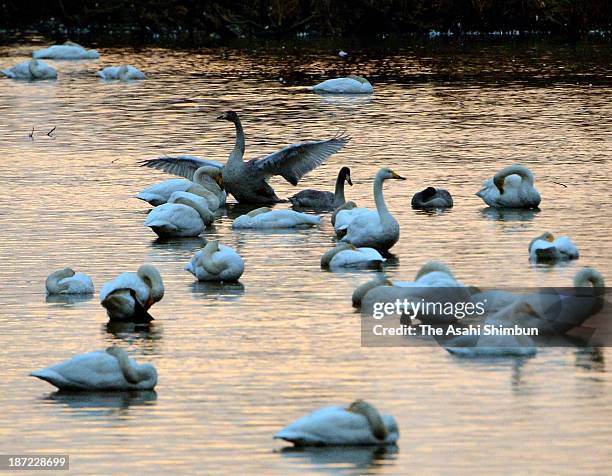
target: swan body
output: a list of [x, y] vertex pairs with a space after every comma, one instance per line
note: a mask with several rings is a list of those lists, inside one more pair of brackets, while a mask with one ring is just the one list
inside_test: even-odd
[[364, 207], [357, 207], [354, 201], [349, 201], [334, 210], [332, 214], [331, 219], [337, 237], [342, 238], [346, 233], [349, 225], [353, 219], [362, 214], [376, 214], [376, 212]]
[[321, 259], [321, 267], [325, 269], [336, 270], [346, 268], [375, 268], [379, 267], [386, 261], [378, 251], [372, 248], [356, 248], [351, 245], [343, 243], [339, 243], [336, 247], [324, 253]]
[[157, 372], [151, 364], [138, 364], [127, 356], [125, 351], [117, 347], [112, 347], [104, 351], [95, 351], [77, 355], [67, 360], [33, 372], [30, 375], [48, 382], [61, 390], [98, 391], [149, 390], [154, 388], [157, 382]]
[[200, 281], [215, 281], [230, 282], [237, 281], [242, 275], [244, 271], [244, 264], [243, 260], [235, 250], [227, 246], [221, 245], [216, 241], [209, 241], [204, 249], [197, 252], [186, 266], [185, 269], [195, 276]]
[[146, 188], [136, 195], [136, 198], [143, 200], [154, 206], [156, 206], [166, 203], [174, 192], [181, 191], [193, 193], [205, 197], [209, 203], [208, 206], [213, 211], [226, 204], [226, 194], [222, 187], [222, 174], [219, 168], [211, 166], [202, 166], [195, 171], [192, 176], [193, 180], [187, 179], [170, 179], [153, 185]]
[[97, 76], [105, 80], [117, 80], [124, 81], [139, 80], [143, 80], [147, 78], [144, 73], [138, 69], [130, 65], [123, 65], [121, 66], [112, 66], [106, 67], [96, 73], [96, 77]]
[[272, 210], [266, 207], [263, 207], [252, 211], [235, 219], [232, 225], [233, 229], [271, 229], [294, 228], [300, 228], [316, 226], [320, 224], [320, 216], [301, 213], [291, 210]]
[[360, 404], [370, 405], [363, 402], [357, 401], [347, 408], [340, 406], [325, 407], [315, 411], [293, 422], [274, 435], [274, 439], [282, 439], [290, 442], [297, 446], [336, 446], [341, 445], [352, 446], [375, 445], [394, 445], [400, 436], [396, 420], [390, 415], [381, 415], [371, 406], [372, 410], [361, 413]]
[[57, 79], [57, 71], [43, 62], [33, 59], [27, 62], [20, 63], [10, 68], [0, 70], [0, 73], [11, 79], [24, 80], [32, 81], [33, 80]]
[[233, 111], [229, 111], [216, 118], [234, 123], [236, 134], [235, 144], [226, 164], [222, 165], [216, 162], [187, 156], [175, 157], [166, 157], [144, 161], [142, 165], [158, 169], [190, 178], [194, 171], [198, 168], [205, 165], [217, 167], [222, 171], [223, 185], [227, 193], [231, 193], [238, 202], [245, 203], [259, 203], [266, 204], [280, 202], [279, 198], [268, 183], [269, 178], [278, 174], [295, 186], [304, 175], [320, 165], [330, 156], [338, 151], [349, 141], [350, 137], [340, 134], [328, 140], [310, 141], [290, 145], [276, 152], [264, 157], [247, 161], [243, 160], [246, 144], [244, 131], [237, 113]]
[[547, 232], [531, 241], [529, 248], [530, 259], [533, 261], [549, 261], [570, 260], [579, 258], [579, 252], [575, 244], [567, 237], [561, 237], [555, 238], [553, 234]]
[[334, 193], [330, 192], [310, 189], [304, 190], [289, 198], [289, 200], [294, 206], [303, 208], [334, 209], [346, 203], [344, 192], [344, 184], [345, 182], [352, 186], [349, 167], [342, 167], [338, 174]]
[[327, 94], [369, 94], [373, 93], [373, 87], [366, 79], [360, 76], [351, 75], [346, 77], [326, 80], [312, 87], [313, 92]]
[[121, 274], [113, 280], [104, 284], [100, 291], [100, 301], [111, 320], [116, 320], [132, 322], [149, 322], [153, 319], [147, 312], [152, 305], [162, 299], [165, 291], [162, 278], [157, 269], [151, 265], [142, 265], [136, 273], [127, 272]]
[[208, 207], [208, 202], [202, 197], [186, 192], [174, 192], [171, 196], [168, 202], [156, 207], [150, 212], [145, 220], [144, 224], [149, 227], [160, 237], [192, 237], [200, 235], [205, 229], [209, 225], [214, 221], [214, 216]]
[[453, 207], [453, 199], [449, 192], [443, 189], [428, 187], [427, 188], [415, 194], [412, 199], [411, 204], [412, 208], [419, 209], [445, 208], [449, 208]]
[[383, 275], [375, 278], [360, 285], [353, 291], [352, 296], [352, 303], [353, 307], [360, 308], [362, 304], [363, 299], [368, 292], [373, 289], [381, 286], [385, 286], [392, 287], [394, 284]]
[[94, 286], [91, 278], [83, 273], [76, 273], [70, 268], [64, 268], [53, 273], [46, 279], [46, 291], [48, 295], [67, 294], [94, 294]]
[[[405, 178], [400, 176], [388, 168], [381, 168], [377, 174], [374, 183], [374, 196], [377, 210], [376, 213], [371, 212], [367, 213], [364, 212], [353, 218], [348, 226], [346, 234], [341, 240], [357, 247], [369, 247], [377, 249], [379, 251], [386, 251], [395, 245], [399, 239], [400, 233], [400, 228], [398, 223], [388, 210], [384, 199], [382, 190], [383, 182], [388, 179], [394, 179], [405, 180]], [[336, 216], [336, 223], [338, 223], [338, 216]]]
[[100, 55], [95, 49], [87, 50], [81, 46], [73, 42], [68, 41], [61, 45], [56, 45], [43, 49], [34, 52], [32, 56], [36, 59], [44, 58], [48, 59], [67, 60], [98, 59]]
[[514, 164], [503, 169], [497, 172], [493, 178], [485, 181], [483, 187], [476, 195], [483, 199], [486, 204], [494, 208], [524, 208], [529, 209], [538, 207], [541, 201], [541, 196], [534, 186], [535, 178], [533, 174], [528, 168], [518, 164]]

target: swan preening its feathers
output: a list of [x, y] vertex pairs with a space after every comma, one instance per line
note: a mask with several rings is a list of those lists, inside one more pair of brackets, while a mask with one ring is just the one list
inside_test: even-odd
[[321, 258], [321, 268], [326, 269], [334, 270], [346, 268], [378, 268], [387, 260], [376, 250], [372, 248], [357, 248], [347, 243], [338, 243], [335, 247], [324, 253]]
[[198, 251], [184, 268], [195, 276], [200, 281], [209, 281], [232, 282], [237, 281], [242, 275], [244, 271], [244, 263], [241, 257], [234, 249], [220, 244], [215, 240], [209, 240], [203, 250]]
[[381, 415], [375, 407], [362, 400], [357, 400], [347, 407], [335, 406], [322, 408], [303, 417], [290, 424], [274, 435], [274, 439], [282, 439], [290, 442], [297, 446], [340, 446], [395, 445], [399, 437], [399, 430], [395, 419], [390, 415]]
[[214, 220], [214, 215], [209, 207], [209, 203], [204, 197], [188, 192], [183, 192], [177, 191], [172, 193], [167, 203], [161, 205], [156, 207], [147, 215], [144, 224], [152, 229], [160, 238], [177, 237], [192, 237], [200, 235]]
[[483, 187], [476, 195], [483, 199], [484, 202], [491, 207], [498, 208], [522, 208], [529, 209], [538, 207], [541, 201], [540, 195], [534, 186], [535, 178], [532, 172], [526, 167], [519, 164], [514, 164], [503, 169], [497, 172], [493, 178], [485, 181]]
[[304, 142], [288, 146], [274, 153], [264, 157], [244, 162], [243, 158], [245, 150], [245, 135], [238, 114], [232, 111], [228, 111], [217, 118], [221, 120], [226, 120], [234, 123], [236, 131], [236, 139], [234, 148], [231, 153], [227, 162], [224, 166], [217, 162], [205, 160], [187, 156], [167, 157], [143, 161], [142, 165], [190, 178], [194, 171], [205, 165], [221, 168], [225, 190], [233, 195], [238, 202], [251, 203], [274, 203], [280, 201], [267, 181], [271, 176], [280, 175], [293, 185], [297, 184], [301, 177], [323, 163], [328, 157], [337, 152], [351, 139], [345, 135], [338, 135], [329, 140]]
[[157, 382], [157, 371], [151, 364], [137, 364], [134, 360], [130, 359], [125, 351], [118, 347], [114, 346], [108, 348], [104, 351], [96, 351], [77, 355], [63, 362], [32, 372], [30, 375], [48, 382], [61, 390], [76, 391], [114, 391], [137, 390], [150, 390], [154, 388]]
[[57, 79], [57, 71], [43, 62], [33, 58], [32, 60], [18, 64], [10, 68], [0, 70], [0, 73], [11, 79], [34, 81], [33, 80]]
[[46, 59], [69, 60], [92, 59], [98, 59], [100, 55], [95, 49], [87, 50], [76, 43], [68, 41], [61, 45], [54, 45], [50, 47], [36, 51], [32, 54], [33, 58], [38, 59], [42, 58]]
[[331, 79], [324, 81], [312, 87], [313, 92], [327, 94], [369, 94], [373, 92], [373, 88], [368, 80], [360, 76], [350, 75], [346, 77]]
[[94, 294], [94, 286], [90, 277], [82, 273], [76, 273], [70, 268], [64, 268], [53, 273], [46, 279], [46, 291], [48, 295], [69, 294]]
[[[357, 247], [369, 247], [374, 248], [379, 251], [387, 251], [396, 244], [399, 239], [400, 233], [400, 228], [398, 223], [388, 210], [383, 195], [382, 187], [385, 180], [390, 179], [406, 180], [390, 169], [386, 168], [381, 168], [376, 175], [374, 182], [374, 197], [376, 205], [376, 212], [365, 209], [363, 212], [356, 212], [357, 209], [350, 210], [354, 216], [346, 227], [346, 233], [342, 239], [343, 242], [349, 243]], [[340, 216], [340, 212], [336, 216], [336, 227]]]
[[352, 186], [352, 184], [349, 167], [342, 167], [338, 174], [335, 187], [335, 192], [320, 191], [311, 189], [307, 189], [299, 192], [288, 199], [295, 207], [324, 209], [334, 209], [346, 203], [344, 192], [344, 186], [345, 182]]
[[567, 237], [561, 237], [555, 238], [551, 232], [546, 232], [531, 241], [528, 248], [531, 261], [542, 262], [554, 262], [562, 260], [570, 260], [579, 258], [579, 252], [575, 244]]
[[96, 77], [97, 76], [105, 80], [118, 80], [122, 81], [143, 80], [147, 78], [144, 73], [138, 69], [130, 65], [122, 65], [120, 66], [112, 66], [106, 67], [96, 73]]
[[140, 323], [148, 323], [153, 319], [148, 313], [148, 309], [155, 303], [161, 300], [165, 292], [163, 281], [159, 272], [153, 265], [141, 265], [136, 273], [123, 273], [113, 280], [104, 284], [100, 292], [100, 302], [107, 311], [110, 320]]
[[232, 225], [233, 229], [272, 229], [295, 228], [305, 228], [320, 225], [320, 216], [301, 213], [291, 210], [273, 210], [267, 207], [261, 207], [235, 219]]
[[411, 201], [411, 206], [416, 209], [448, 208], [453, 207], [453, 199], [449, 192], [446, 190], [433, 187], [427, 187], [427, 188], [415, 194]]

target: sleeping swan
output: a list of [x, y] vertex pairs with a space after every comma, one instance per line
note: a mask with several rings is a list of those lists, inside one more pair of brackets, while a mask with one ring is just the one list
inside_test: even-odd
[[209, 208], [213, 211], [226, 204], [226, 194], [223, 188], [222, 172], [219, 168], [210, 166], [202, 166], [195, 171], [192, 180], [186, 179], [169, 179], [153, 185], [146, 188], [136, 195], [136, 198], [147, 202], [154, 206], [156, 206], [166, 203], [169, 199], [173, 192], [180, 191], [188, 192], [205, 197], [209, 203]]
[[475, 194], [484, 200], [483, 201], [492, 208], [524, 208], [529, 209], [538, 207], [542, 198], [534, 186], [535, 179], [533, 174], [528, 168], [518, 164], [514, 164], [503, 169], [497, 172], [492, 179], [485, 180], [483, 188]]
[[162, 299], [165, 291], [163, 282], [160, 273], [154, 266], [146, 264], [141, 266], [136, 273], [123, 273], [111, 281], [104, 284], [100, 292], [100, 303], [106, 310], [111, 321], [115, 320], [140, 323], [149, 323], [153, 318], [146, 312], [155, 303]]
[[166, 203], [154, 208], [148, 215], [145, 220], [144, 224], [152, 229], [158, 236], [163, 238], [172, 237], [194, 237], [200, 235], [214, 220], [214, 216], [208, 207], [208, 201], [204, 198], [188, 192], [174, 192]]
[[36, 51], [32, 54], [33, 58], [38, 59], [42, 58], [62, 60], [98, 59], [100, 55], [95, 49], [87, 50], [76, 43], [68, 41], [61, 45], [54, 45], [50, 47]]
[[157, 371], [151, 364], [137, 364], [134, 360], [130, 359], [125, 351], [118, 347], [114, 346], [108, 348], [104, 351], [96, 351], [77, 355], [63, 362], [32, 372], [30, 375], [48, 382], [61, 390], [78, 391], [114, 391], [137, 390], [150, 390], [154, 388], [157, 382]]
[[33, 80], [57, 79], [57, 71], [43, 62], [33, 59], [27, 62], [20, 63], [10, 68], [0, 70], [0, 73], [11, 79], [34, 81]]
[[233, 249], [227, 246], [222, 245], [216, 240], [209, 240], [203, 250], [197, 252], [185, 267], [185, 269], [195, 276], [200, 281], [216, 281], [231, 282], [236, 281], [240, 278], [244, 271], [244, 262], [238, 253]]
[[449, 208], [453, 207], [453, 198], [447, 190], [431, 187], [427, 187], [427, 188], [415, 194], [411, 201], [412, 208], [419, 209], [445, 208]]
[[570, 260], [579, 258], [579, 252], [575, 244], [567, 237], [559, 237], [555, 239], [554, 234], [546, 232], [541, 235], [530, 242], [529, 249], [530, 260], [535, 262], [540, 261], [545, 261], [552, 262], [562, 260]]
[[320, 217], [315, 215], [311, 215], [290, 210], [273, 210], [268, 207], [261, 207], [235, 219], [232, 225], [233, 229], [249, 229], [247, 228], [260, 229], [303, 228], [319, 225], [320, 221]]
[[94, 286], [90, 277], [82, 273], [76, 273], [70, 268], [64, 268], [53, 273], [46, 279], [46, 291], [48, 295], [67, 294], [94, 294]]
[[[388, 179], [395, 179], [404, 180], [406, 179], [388, 168], [381, 168], [377, 174], [374, 183], [374, 197], [376, 205], [376, 212], [370, 211], [361, 213], [352, 220], [348, 226], [346, 234], [340, 241], [349, 243], [357, 247], [369, 247], [377, 249], [379, 251], [387, 251], [395, 245], [399, 239], [400, 235], [400, 228], [398, 223], [388, 210], [383, 195], [383, 182]], [[337, 223], [338, 217], [335, 218]]]
[[335, 270], [345, 268], [379, 268], [386, 260], [381, 256], [379, 252], [372, 248], [356, 248], [352, 245], [345, 243], [339, 243], [333, 248], [329, 250], [322, 255], [320, 264], [323, 269]]
[[347, 408], [339, 406], [326, 407], [315, 411], [293, 422], [274, 435], [274, 439], [282, 439], [290, 442], [297, 446], [333, 446], [340, 445], [353, 446], [376, 445], [394, 445], [400, 436], [396, 420], [390, 415], [381, 415], [374, 406], [362, 400], [356, 400]]
[[122, 65], [120, 66], [111, 66], [104, 68], [96, 73], [96, 77], [97, 76], [105, 80], [117, 80], [124, 81], [139, 80], [143, 80], [147, 78], [144, 73], [138, 69], [130, 65]]
[[373, 93], [373, 87], [366, 79], [360, 76], [350, 75], [346, 77], [331, 79], [324, 81], [312, 87], [312, 90], [317, 93], [332, 94], [369, 94]]

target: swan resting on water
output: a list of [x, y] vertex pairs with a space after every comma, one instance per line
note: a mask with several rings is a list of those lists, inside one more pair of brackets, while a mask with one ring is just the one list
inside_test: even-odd
[[312, 90], [317, 93], [330, 94], [369, 94], [373, 93], [373, 88], [367, 79], [356, 75], [350, 75], [346, 77], [331, 79], [324, 81], [312, 87]]
[[[381, 168], [376, 175], [374, 182], [374, 197], [376, 205], [376, 212], [369, 210], [359, 214], [351, 220], [346, 229], [346, 235], [340, 240], [349, 243], [357, 247], [369, 247], [374, 248], [379, 251], [387, 251], [396, 244], [400, 236], [400, 228], [398, 223], [388, 210], [383, 195], [382, 187], [385, 180], [389, 179], [393, 179], [406, 180], [389, 168]], [[338, 222], [338, 216], [336, 216], [336, 225]]]
[[217, 240], [209, 240], [203, 250], [198, 251], [184, 268], [195, 276], [200, 281], [213, 281], [230, 282], [237, 281], [242, 275], [244, 271], [244, 262], [240, 255], [232, 248], [224, 245], [220, 245]]
[[274, 439], [282, 439], [290, 442], [297, 446], [340, 446], [395, 445], [399, 437], [399, 430], [395, 419], [390, 415], [381, 415], [375, 407], [362, 400], [357, 400], [347, 407], [335, 406], [321, 408], [293, 422], [274, 435]]
[[32, 55], [34, 59], [46, 58], [46, 59], [69, 60], [92, 59], [97, 59], [101, 56], [95, 49], [87, 50], [78, 44], [67, 40], [63, 45], [54, 45], [47, 48], [35, 51]]
[[0, 70], [0, 73], [9, 78], [19, 80], [38, 80], [57, 79], [57, 71], [43, 62], [35, 59], [29, 61], [20, 63], [10, 68]]
[[344, 184], [345, 182], [352, 186], [352, 184], [349, 167], [342, 167], [338, 174], [335, 187], [335, 192], [331, 192], [308, 189], [301, 191], [288, 199], [296, 207], [325, 209], [334, 209], [346, 203], [344, 192]]
[[495, 208], [523, 208], [528, 209], [537, 208], [541, 201], [541, 197], [539, 193], [535, 188], [535, 178], [532, 172], [526, 167], [519, 164], [513, 164], [497, 172], [493, 178], [485, 181], [482, 189], [476, 193], [488, 206]]
[[137, 273], [123, 273], [111, 281], [104, 284], [100, 291], [100, 303], [106, 310], [111, 321], [120, 321], [140, 323], [148, 323], [153, 319], [148, 313], [148, 309], [154, 304], [162, 299], [165, 291], [163, 281], [159, 272], [154, 266], [146, 264], [139, 267]]
[[234, 123], [236, 131], [236, 139], [234, 147], [225, 165], [212, 161], [187, 156], [165, 157], [143, 161], [143, 165], [188, 178], [201, 166], [213, 166], [221, 169], [225, 191], [233, 195], [239, 203], [258, 203], [267, 204], [281, 201], [267, 181], [271, 176], [279, 175], [295, 186], [304, 175], [322, 164], [328, 157], [337, 152], [349, 141], [350, 137], [340, 134], [328, 140], [310, 141], [291, 145], [267, 156], [245, 162], [243, 158], [245, 151], [245, 135], [238, 114], [233, 111], [229, 111], [216, 118]]
[[213, 223], [215, 217], [208, 207], [208, 201], [203, 197], [187, 192], [182, 192], [178, 191], [173, 193], [167, 203], [154, 208], [147, 216], [144, 223], [146, 227], [150, 227], [160, 238], [177, 237], [194, 237], [199, 235], [204, 231], [206, 227]]
[[579, 252], [575, 244], [569, 238], [564, 236], [556, 238], [551, 232], [546, 232], [531, 241], [528, 248], [531, 261], [542, 261], [553, 262], [563, 260], [579, 259]]
[[150, 390], [154, 388], [157, 382], [157, 371], [151, 364], [137, 364], [134, 360], [130, 359], [124, 349], [112, 345], [104, 351], [96, 351], [77, 355], [63, 362], [32, 372], [30, 375], [48, 382], [61, 390], [76, 391], [115, 391], [138, 390]]
[[143, 80], [147, 78], [144, 73], [138, 69], [130, 65], [122, 65], [120, 66], [112, 66], [106, 67], [96, 72], [96, 76], [97, 76], [105, 80], [118, 80], [122, 81]]
[[419, 209], [444, 208], [453, 208], [453, 200], [451, 194], [446, 190], [432, 187], [428, 187], [412, 196], [411, 204], [412, 208]]
[[235, 219], [232, 225], [233, 229], [271, 229], [294, 228], [304, 228], [320, 225], [320, 216], [301, 213], [291, 210], [273, 210], [268, 207], [261, 207]]
[[335, 270], [345, 268], [379, 268], [386, 260], [378, 251], [372, 248], [357, 248], [352, 245], [345, 243], [338, 243], [335, 247], [324, 253], [321, 258], [321, 268], [326, 269]]
[[94, 286], [91, 278], [83, 273], [76, 273], [70, 268], [64, 268], [49, 275], [46, 281], [46, 291], [48, 295], [69, 294], [94, 294]]

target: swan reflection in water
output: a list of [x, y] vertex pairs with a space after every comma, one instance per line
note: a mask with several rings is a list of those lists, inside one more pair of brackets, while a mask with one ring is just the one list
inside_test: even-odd
[[481, 215], [485, 218], [493, 221], [512, 222], [524, 222], [531, 221], [540, 213], [541, 209], [529, 209], [507, 208], [499, 208], [488, 207], [480, 209]]
[[41, 399], [44, 404], [54, 404], [66, 408], [72, 416], [79, 417], [96, 417], [117, 415], [119, 416], [127, 414], [129, 407], [133, 406], [154, 405], [157, 398], [157, 393], [153, 390], [140, 390], [142, 391], [84, 392], [77, 392], [57, 391], [49, 394]]
[[193, 294], [205, 299], [211, 299], [215, 300], [219, 298], [226, 300], [236, 300], [243, 296], [245, 292], [245, 286], [239, 282], [202, 282], [196, 281], [191, 284], [191, 290]]
[[321, 447], [288, 447], [282, 448], [279, 452], [283, 457], [288, 458], [297, 464], [302, 465], [306, 463], [323, 472], [335, 471], [340, 467], [348, 469], [348, 472], [343, 471], [342, 474], [363, 474], [367, 469], [374, 468], [378, 466], [388, 466], [397, 459], [397, 454], [400, 449], [395, 445], [381, 447], [377, 446], [357, 446], [351, 447], [347, 446]]
[[122, 342], [129, 344], [137, 344], [144, 354], [155, 355], [159, 353], [159, 347], [163, 334], [163, 327], [155, 322], [147, 324], [139, 324], [127, 322], [117, 322], [109, 321], [103, 324], [101, 330], [108, 345], [114, 345]]
[[91, 300], [95, 297], [93, 293], [91, 294], [61, 294], [47, 295], [45, 301], [48, 304], [54, 304], [58, 307], [64, 307], [86, 302]]

